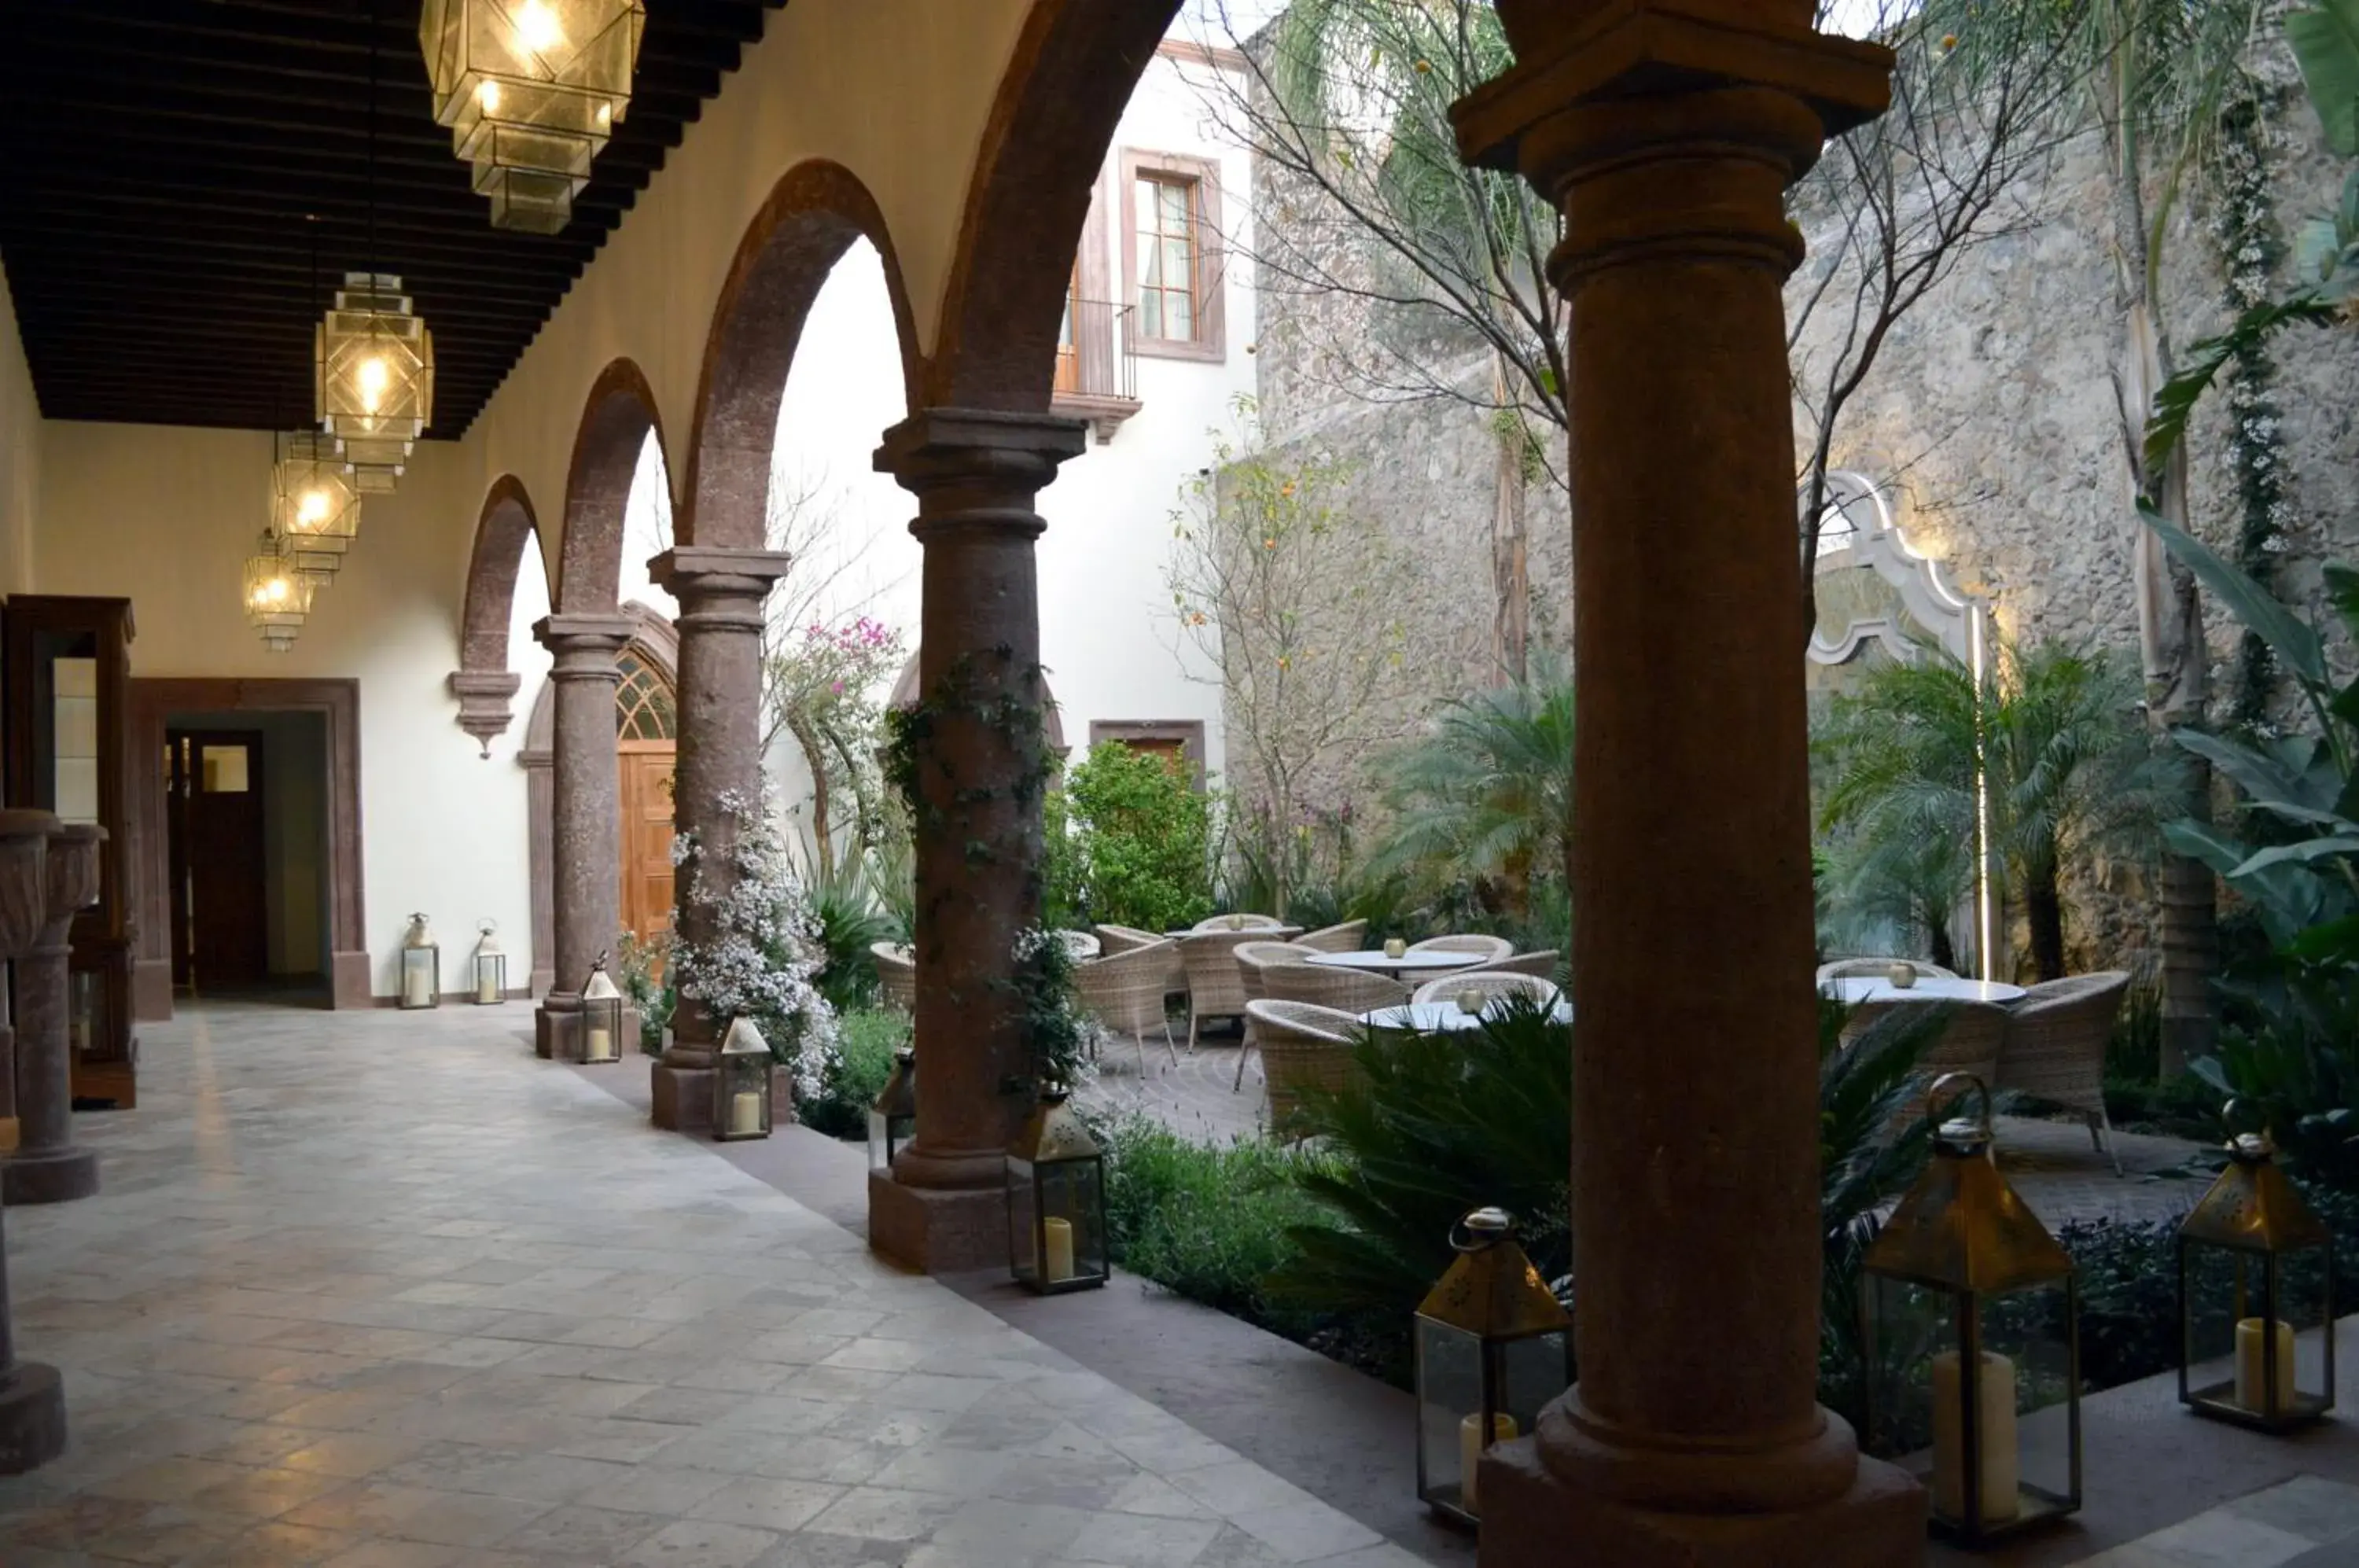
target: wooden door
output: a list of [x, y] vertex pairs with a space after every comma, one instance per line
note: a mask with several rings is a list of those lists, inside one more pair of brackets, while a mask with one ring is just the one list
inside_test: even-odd
[[175, 871], [172, 902], [175, 979], [200, 989], [251, 985], [266, 980], [268, 972], [267, 905], [265, 880], [265, 804], [263, 793], [263, 736], [252, 732], [178, 731], [168, 733], [168, 759], [172, 768], [169, 858]]
[[673, 776], [677, 744], [670, 740], [624, 740], [618, 741], [622, 831], [621, 859], [623, 925], [645, 942], [670, 930], [674, 895], [672, 844], [674, 835]]

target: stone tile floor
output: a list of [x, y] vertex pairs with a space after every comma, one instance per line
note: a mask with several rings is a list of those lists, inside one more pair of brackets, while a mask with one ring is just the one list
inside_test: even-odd
[[2084, 1560], [2078, 1568], [2353, 1568], [2359, 1563], [2359, 1487], [2315, 1476], [2299, 1476], [2211, 1509], [2141, 1539]]
[[0, 1484], [0, 1562], [12, 1568], [121, 1563], [362, 1568], [1042, 1568], [1089, 1563], [1131, 1568], [1416, 1568], [1419, 1558], [941, 1286], [881, 1264], [860, 1239], [690, 1141], [655, 1132], [597, 1087], [530, 1057], [514, 1033], [521, 1008], [348, 1014], [213, 1005], [144, 1029], [141, 1110], [77, 1117], [77, 1134], [103, 1153], [104, 1190], [80, 1203], [6, 1212], [20, 1352], [65, 1370], [74, 1443], [60, 1462]]
[[[2184, 1139], [2120, 1132], [2114, 1135], [2125, 1172], [2118, 1176], [2080, 1122], [2016, 1116], [1998, 1118], [2000, 1164], [2028, 1205], [2051, 1225], [2103, 1217], [2136, 1220], [2174, 1220], [2191, 1207], [2209, 1181], [2180, 1170], [2199, 1148]], [[1266, 1128], [1267, 1103], [1257, 1053], [1246, 1062], [1241, 1089], [1236, 1088], [1239, 1049], [1234, 1035], [1212, 1034], [1192, 1054], [1182, 1046], [1175, 1064], [1158, 1036], [1149, 1037], [1143, 1076], [1137, 1043], [1125, 1036], [1103, 1047], [1097, 1078], [1080, 1094], [1082, 1103], [1109, 1110], [1142, 1113], [1200, 1142], [1212, 1143], [1260, 1136]]]

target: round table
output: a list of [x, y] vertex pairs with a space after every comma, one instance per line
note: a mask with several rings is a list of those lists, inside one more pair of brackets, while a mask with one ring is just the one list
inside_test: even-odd
[[2005, 1006], [2019, 1001], [2027, 994], [2023, 987], [1998, 982], [1921, 975], [1913, 985], [1905, 988], [1893, 985], [1888, 979], [1876, 976], [1843, 976], [1823, 983], [1822, 992], [1847, 1005], [1922, 1002], [1975, 1002]]
[[1379, 949], [1304, 954], [1307, 963], [1371, 973], [1408, 983], [1477, 967], [1484, 962], [1480, 955], [1439, 950], [1408, 951], [1397, 956], [1389, 956]]
[[[1483, 1015], [1469, 1015], [1461, 1010], [1454, 1000], [1442, 1003], [1413, 1003], [1377, 1009], [1360, 1016], [1360, 1021], [1376, 1029], [1413, 1029], [1419, 1032], [1439, 1032], [1472, 1029], [1477, 1026]], [[1552, 1020], [1569, 1025], [1574, 1017], [1570, 1004], [1560, 999], [1549, 1011]], [[1486, 1007], [1486, 1015], [1494, 1010]]]

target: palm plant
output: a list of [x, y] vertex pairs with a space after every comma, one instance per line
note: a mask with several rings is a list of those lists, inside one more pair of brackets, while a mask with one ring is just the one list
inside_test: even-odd
[[2065, 970], [2063, 886], [2068, 867], [2102, 845], [2137, 849], [2155, 842], [2159, 821], [2183, 801], [2174, 771], [2157, 759], [2140, 726], [2132, 677], [2110, 656], [2049, 640], [2026, 648], [2006, 647], [1983, 678], [1940, 649], [1875, 668], [1855, 692], [1837, 697], [1819, 744], [1832, 764], [1832, 779], [1821, 811], [1822, 828], [1847, 831], [1905, 866], [1933, 843], [1970, 852], [1981, 831], [2024, 906], [2035, 969], [2042, 980], [2062, 977]]
[[1529, 919], [1534, 877], [1561, 870], [1571, 807], [1574, 721], [1574, 688], [1562, 657], [1544, 650], [1534, 655], [1530, 678], [1456, 700], [1444, 708], [1430, 735], [1399, 749], [1383, 765], [1389, 804], [1396, 813], [1392, 838], [1375, 858], [1375, 872], [1409, 872], [1430, 887], [1468, 877], [1496, 887], [1500, 901], [1516, 919]]

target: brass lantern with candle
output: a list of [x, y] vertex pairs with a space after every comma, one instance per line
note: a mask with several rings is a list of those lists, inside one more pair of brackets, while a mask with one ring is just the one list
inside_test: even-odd
[[474, 1001], [479, 1005], [492, 1005], [504, 1001], [506, 994], [506, 955], [495, 938], [495, 922], [486, 919], [479, 922], [479, 942], [473, 957]]
[[429, 1008], [439, 1006], [440, 950], [424, 912], [412, 913], [400, 954], [399, 1006], [404, 1008]]
[[741, 1016], [732, 1021], [716, 1055], [713, 1080], [712, 1130], [716, 1139], [723, 1141], [767, 1138], [771, 1131], [772, 1053], [763, 1036], [750, 1020]]
[[610, 1063], [619, 1060], [625, 1030], [625, 1000], [606, 969], [606, 953], [600, 953], [582, 988], [576, 1060], [583, 1063]]
[[2332, 1235], [2276, 1164], [2274, 1147], [2266, 1134], [2242, 1133], [2227, 1144], [2229, 1161], [2179, 1232], [2180, 1302], [2184, 1348], [2179, 1373], [2180, 1399], [2199, 1414], [2273, 1432], [2284, 1432], [2321, 1418], [2334, 1403], [2335, 1363]]
[[914, 1050], [905, 1046], [896, 1051], [894, 1071], [868, 1114], [868, 1145], [871, 1171], [889, 1171], [894, 1157], [914, 1134], [916, 1115], [916, 1075]]
[[2081, 1507], [2082, 1470], [2077, 1277], [2070, 1257], [2011, 1188], [1995, 1166], [1988, 1088], [1974, 1075], [1951, 1073], [1936, 1081], [1927, 1104], [1939, 1104], [1947, 1089], [1971, 1089], [1980, 1096], [1980, 1115], [1940, 1121], [1926, 1170], [1897, 1206], [1864, 1258], [1867, 1443], [1873, 1452], [1897, 1454], [1929, 1488], [1933, 1529], [1971, 1545], [1985, 1542]]
[[1571, 1319], [1515, 1239], [1512, 1218], [1501, 1209], [1488, 1207], [1469, 1213], [1453, 1226], [1450, 1242], [1459, 1256], [1420, 1304], [1416, 1314], [1415, 1377], [1419, 1421], [1418, 1495], [1435, 1512], [1465, 1524], [1479, 1520], [1477, 1466], [1481, 1454], [1495, 1443], [1532, 1431], [1543, 1406], [1567, 1389], [1572, 1379]]
[[332, 583], [358, 529], [362, 509], [352, 464], [338, 451], [334, 438], [317, 431], [299, 431], [277, 437], [277, 455], [272, 471], [272, 528], [293, 568], [319, 587]]
[[1006, 1155], [1011, 1271], [1016, 1280], [1038, 1294], [1051, 1294], [1103, 1286], [1109, 1277], [1103, 1152], [1069, 1103], [1069, 1092], [1058, 1086], [1043, 1089], [1032, 1115]]

